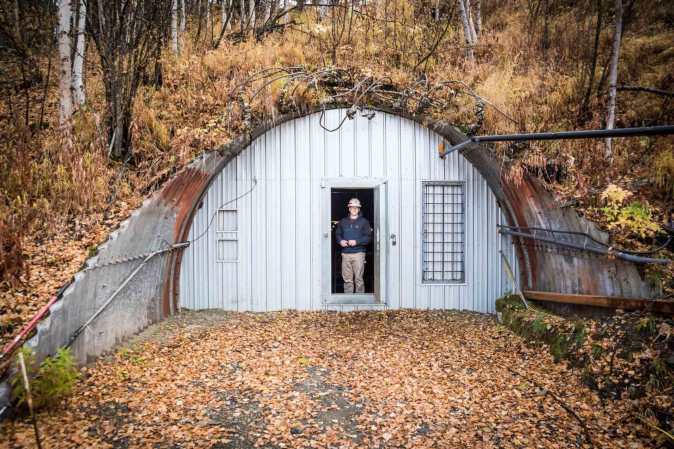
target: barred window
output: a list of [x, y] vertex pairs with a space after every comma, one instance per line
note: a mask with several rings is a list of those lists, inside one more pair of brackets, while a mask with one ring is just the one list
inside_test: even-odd
[[422, 236], [422, 283], [450, 283], [463, 282], [465, 278], [465, 246], [464, 184], [460, 183], [440, 182], [423, 182], [422, 209], [423, 213]]
[[221, 209], [217, 211], [216, 234], [216, 262], [238, 262], [238, 211], [235, 209]]

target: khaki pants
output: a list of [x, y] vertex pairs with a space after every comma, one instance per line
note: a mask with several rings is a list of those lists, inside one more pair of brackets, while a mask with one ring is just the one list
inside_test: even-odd
[[365, 255], [364, 251], [359, 253], [342, 253], [342, 275], [344, 282], [344, 293], [354, 293], [354, 282], [356, 293], [364, 293], [364, 282], [363, 277], [365, 265]]

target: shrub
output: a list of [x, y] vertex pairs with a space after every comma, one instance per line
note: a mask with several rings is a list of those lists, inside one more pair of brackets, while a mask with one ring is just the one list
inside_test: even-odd
[[651, 208], [648, 204], [637, 201], [634, 201], [624, 207], [623, 202], [633, 194], [632, 193], [613, 184], [610, 184], [601, 195], [601, 199], [607, 204], [600, 209], [608, 222], [608, 229], [619, 229], [629, 233], [634, 234], [642, 238], [654, 236], [660, 229], [659, 225], [654, 221]]
[[609, 184], [605, 190], [601, 194], [601, 199], [606, 202], [608, 206], [619, 206], [623, 204], [625, 200], [633, 194], [631, 192], [620, 187], [614, 184]]
[[609, 229], [620, 228], [626, 231], [637, 235], [642, 238], [654, 236], [657, 231], [661, 228], [653, 219], [651, 208], [646, 204], [636, 201], [624, 207], [619, 208], [613, 222], [609, 224]]
[[[60, 348], [53, 357], [47, 357], [36, 370], [35, 356], [29, 348], [22, 348], [29, 378], [34, 407], [36, 409], [54, 407], [71, 394], [76, 381], [79, 376], [72, 353], [69, 348]], [[20, 374], [12, 379], [13, 392], [20, 406], [27, 404], [26, 393], [22, 378]]]

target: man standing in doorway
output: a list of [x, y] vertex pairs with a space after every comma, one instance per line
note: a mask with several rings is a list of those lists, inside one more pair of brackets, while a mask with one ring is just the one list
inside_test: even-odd
[[342, 275], [344, 282], [344, 293], [354, 293], [354, 284], [355, 282], [355, 293], [365, 293], [363, 276], [365, 264], [366, 246], [370, 243], [371, 239], [372, 229], [368, 220], [360, 215], [361, 204], [358, 198], [351, 198], [348, 204], [349, 215], [338, 222], [336, 229], [336, 241], [341, 246], [342, 264]]

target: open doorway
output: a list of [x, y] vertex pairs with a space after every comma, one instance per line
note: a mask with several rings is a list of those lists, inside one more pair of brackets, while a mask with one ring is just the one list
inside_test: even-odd
[[[374, 230], [376, 227], [376, 216], [374, 212], [374, 188], [332, 188], [330, 192], [331, 232], [331, 294], [344, 294], [344, 284], [341, 272], [341, 253], [340, 248], [336, 241], [336, 226], [339, 221], [348, 215], [347, 205], [350, 198], [358, 198], [362, 204], [361, 215], [368, 220]], [[366, 247], [366, 258], [364, 274], [365, 294], [373, 294], [375, 290], [374, 261], [374, 252], [375, 245], [374, 240]]]

